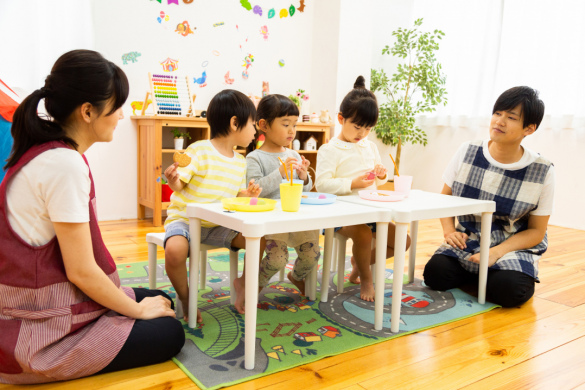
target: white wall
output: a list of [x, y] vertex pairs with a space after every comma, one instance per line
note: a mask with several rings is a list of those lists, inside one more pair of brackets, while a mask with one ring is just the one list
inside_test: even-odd
[[[124, 110], [126, 118], [119, 123], [113, 142], [94, 146], [87, 152], [96, 183], [99, 219], [104, 220], [136, 218], [137, 212], [136, 198], [137, 184], [136, 126], [129, 118], [132, 113], [129, 102], [143, 99], [148, 88], [148, 73], [162, 73], [160, 62], [168, 57], [179, 60], [178, 74], [200, 77], [204, 69], [207, 74], [207, 87], [193, 89], [197, 96], [195, 109], [206, 109], [211, 98], [222, 89], [233, 88], [250, 95], [261, 96], [263, 80], [270, 82], [270, 93], [291, 94], [300, 88], [312, 95], [314, 90], [311, 84], [313, 43], [313, 21], [315, 10], [313, 3], [308, 1], [303, 13], [296, 11], [292, 17], [280, 18], [278, 8], [274, 18], [267, 19], [268, 9], [264, 9], [262, 17], [246, 10], [236, 1], [199, 0], [189, 4], [168, 4], [142, 0], [100, 0], [92, 2], [93, 18], [95, 33], [95, 49], [120, 66], [126, 73], [130, 82], [130, 95]], [[122, 65], [121, 54], [132, 51], [141, 52], [138, 62]], [[194, 33], [184, 37], [174, 31], [177, 23], [188, 21]], [[246, 81], [242, 77], [244, 58], [249, 52], [255, 56]], [[161, 10], [170, 16], [170, 20], [159, 24], [156, 20]], [[224, 85], [224, 76], [229, 69], [233, 85]], [[260, 32], [260, 26], [268, 26], [268, 40], [264, 39]], [[312, 97], [308, 102], [309, 108], [318, 111], [322, 106], [314, 104]], [[291, 3], [273, 2], [267, 5], [289, 7]], [[284, 58], [285, 66], [280, 68], [278, 61]], [[213, 27], [221, 21], [224, 25]], [[219, 56], [213, 55], [213, 51], [219, 52]]]

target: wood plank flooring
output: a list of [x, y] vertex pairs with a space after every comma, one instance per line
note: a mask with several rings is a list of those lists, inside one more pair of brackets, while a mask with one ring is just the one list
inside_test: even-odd
[[[520, 308], [496, 309], [484, 314], [371, 346], [240, 384], [231, 388], [236, 390], [259, 389], [336, 389], [355, 390], [402, 389], [548, 389], [585, 389], [585, 235], [585, 231], [550, 226], [549, 231], [549, 250], [541, 261], [540, 270], [541, 283], [537, 285], [535, 297]], [[0, 390], [17, 389], [199, 389], [172, 361], [157, 365], [48, 385], [16, 386], [0, 385]], [[130, 221], [101, 222], [102, 236], [117, 263], [147, 261], [146, 232], [164, 232], [164, 228], [154, 228], [149, 221]], [[421, 278], [424, 265], [442, 239], [440, 223], [436, 220], [420, 222], [415, 276]], [[161, 249], [159, 257], [165, 256]]]

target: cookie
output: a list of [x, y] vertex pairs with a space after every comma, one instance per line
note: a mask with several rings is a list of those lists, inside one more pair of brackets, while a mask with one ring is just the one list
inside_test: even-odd
[[173, 160], [174, 162], [178, 162], [178, 166], [181, 167], [186, 167], [190, 164], [191, 160], [191, 157], [184, 153], [180, 153], [181, 152], [175, 152], [173, 156]]

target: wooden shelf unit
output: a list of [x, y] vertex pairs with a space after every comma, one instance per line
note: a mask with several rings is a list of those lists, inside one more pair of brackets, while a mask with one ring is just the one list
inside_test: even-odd
[[[185, 140], [185, 148], [190, 143], [210, 137], [210, 128], [205, 118], [192, 117], [158, 116], [131, 116], [132, 120], [136, 121], [137, 127], [137, 154], [138, 158], [137, 165], [138, 169], [137, 176], [138, 189], [137, 196], [138, 218], [144, 220], [147, 207], [153, 210], [153, 226], [162, 226], [162, 211], [167, 209], [170, 203], [162, 201], [161, 181], [163, 170], [173, 163], [172, 156], [176, 150], [173, 147], [173, 137], [170, 131], [171, 128], [181, 128], [189, 132], [191, 139]], [[301, 141], [301, 148], [304, 141], [312, 135], [317, 139], [317, 148], [330, 139], [329, 133], [332, 123], [325, 124], [321, 123], [317, 124], [298, 122], [296, 138]], [[311, 162], [311, 167], [315, 170], [317, 151], [297, 151]], [[238, 153], [245, 155], [245, 149], [236, 149]], [[313, 172], [309, 170], [311, 177], [315, 180]]]
[[[317, 151], [324, 143], [329, 142], [331, 128], [334, 124], [330, 122], [328, 123], [320, 123], [298, 122], [296, 126], [296, 134], [295, 138], [300, 140], [301, 145], [301, 149], [296, 151], [302, 156], [303, 156], [310, 161], [310, 167], [316, 171]], [[304, 141], [312, 136], [314, 136], [317, 141], [317, 150], [312, 151], [303, 150]], [[309, 168], [309, 172], [314, 184], [315, 182], [315, 176], [313, 171]], [[292, 149], [292, 143], [288, 147]]]

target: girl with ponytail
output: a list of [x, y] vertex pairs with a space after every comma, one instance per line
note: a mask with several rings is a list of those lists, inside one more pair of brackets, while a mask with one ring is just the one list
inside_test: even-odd
[[[0, 186], [0, 353], [0, 383], [39, 383], [70, 379], [161, 362], [174, 356], [184, 345], [184, 334], [180, 322], [175, 319], [170, 298], [162, 292], [121, 287], [116, 265], [103, 242], [97, 222], [94, 184], [84, 152], [96, 142], [110, 142], [119, 119], [123, 118], [122, 107], [127, 98], [129, 89], [127, 78], [120, 68], [94, 51], [75, 50], [64, 54], [56, 61], [43, 87], [35, 91], [22, 102], [15, 112], [12, 125], [13, 149], [6, 164], [7, 172]], [[42, 99], [49, 117], [41, 118], [36, 110]]]
[[[380, 156], [376, 146], [367, 138], [373, 126], [377, 123], [379, 111], [376, 97], [373, 93], [365, 88], [365, 79], [359, 75], [354, 84], [354, 88], [346, 95], [341, 104], [337, 119], [342, 126], [341, 132], [328, 143], [320, 147], [317, 157], [316, 182], [317, 191], [339, 195], [357, 194], [359, 190], [369, 189], [376, 190], [377, 186], [387, 182], [387, 169], [382, 165]], [[361, 283], [360, 290], [360, 298], [367, 301], [374, 301], [374, 290], [373, 281], [370, 265], [375, 263], [375, 249], [371, 249], [371, 240], [376, 234], [376, 224], [344, 226], [334, 230], [353, 240], [351, 263], [353, 267], [349, 279], [353, 283]], [[394, 253], [395, 224], [390, 223], [388, 228], [387, 257], [392, 257]], [[407, 250], [411, 239], [407, 238]]]

